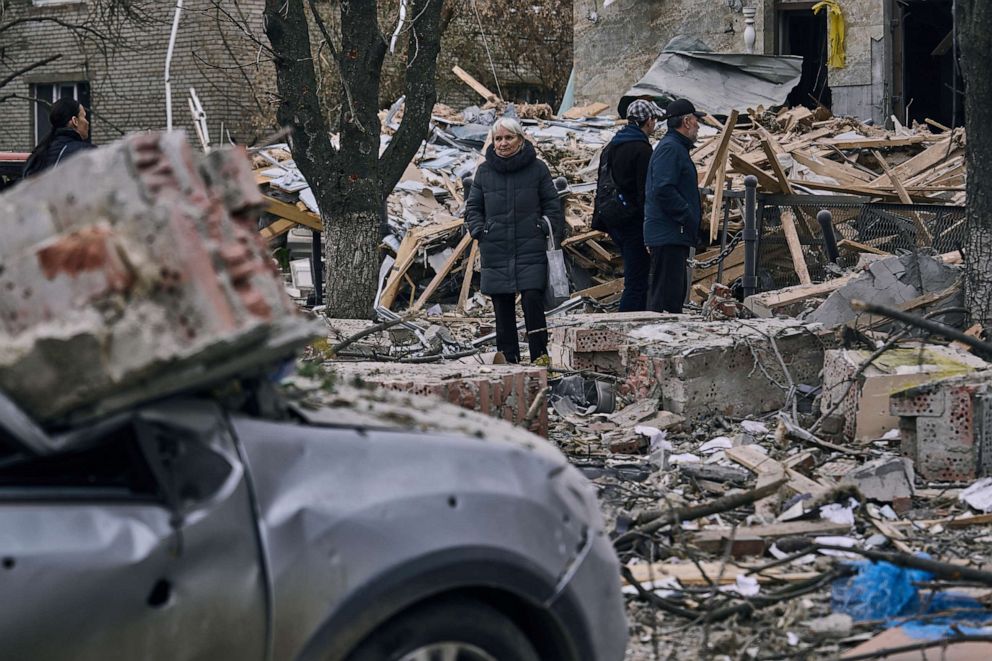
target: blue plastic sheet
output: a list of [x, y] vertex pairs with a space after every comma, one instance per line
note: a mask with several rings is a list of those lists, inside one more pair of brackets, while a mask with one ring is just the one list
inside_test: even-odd
[[[839, 579], [833, 583], [831, 601], [833, 612], [848, 614], [856, 621], [885, 620], [888, 626], [901, 626], [910, 637], [922, 639], [937, 639], [953, 634], [955, 630], [965, 633], [982, 633], [981, 626], [992, 619], [992, 613], [971, 596], [957, 593], [921, 593], [915, 583], [930, 581], [934, 578], [929, 572], [903, 568], [884, 562], [860, 561], [852, 564], [858, 569], [855, 575]], [[953, 614], [937, 617], [922, 617], [953, 610]]]

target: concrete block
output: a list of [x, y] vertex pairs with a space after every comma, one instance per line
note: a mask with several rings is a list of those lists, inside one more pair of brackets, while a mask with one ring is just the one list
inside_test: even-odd
[[788, 380], [773, 346], [773, 341], [795, 384], [817, 384], [823, 361], [824, 345], [815, 332], [818, 327], [787, 319], [704, 321], [675, 321], [645, 326], [627, 334], [628, 342], [622, 354], [626, 375], [621, 394], [637, 399], [651, 397], [659, 398], [664, 409], [690, 419], [711, 414], [745, 417], [776, 410], [785, 404]]
[[992, 475], [992, 370], [983, 370], [960, 376], [942, 379], [907, 389], [891, 395], [890, 412], [900, 418], [900, 432], [903, 455], [913, 460], [916, 472], [926, 479], [935, 480], [964, 481]]
[[825, 353], [821, 410], [825, 413], [837, 406], [837, 415], [843, 418], [842, 436], [850, 440], [868, 441], [879, 438], [889, 431], [899, 427], [899, 418], [891, 414], [889, 398], [891, 393], [940, 378], [959, 375], [989, 367], [986, 362], [967, 352], [959, 351], [940, 345], [927, 345], [917, 348], [901, 348], [888, 351], [866, 368], [852, 387], [847, 386], [871, 352], [864, 350], [830, 350]]
[[560, 320], [555, 320], [549, 339], [549, 354], [554, 365], [573, 370], [589, 370], [622, 376], [624, 368], [619, 353], [626, 340], [626, 333], [646, 324], [688, 317], [683, 316], [651, 312], [625, 312], [619, 313], [570, 315]]
[[856, 486], [866, 499], [882, 502], [890, 503], [900, 499], [906, 499], [911, 498], [915, 491], [914, 486], [914, 474], [912, 461], [904, 457], [890, 457], [869, 462], [852, 470], [844, 476], [841, 483]]
[[[327, 366], [348, 384], [357, 381], [387, 389], [434, 397], [458, 406], [517, 424], [524, 422], [528, 410], [536, 397], [547, 385], [547, 373], [544, 368], [524, 365], [502, 365], [470, 366], [454, 364], [409, 364], [378, 362], [332, 362]], [[528, 428], [532, 431], [546, 437], [548, 432], [547, 406], [540, 406], [537, 414]]]
[[23, 182], [0, 197], [0, 214], [4, 219], [4, 237], [0, 247], [0, 387], [38, 421], [49, 422], [72, 415], [95, 414], [208, 381], [227, 370], [261, 364], [309, 336], [256, 229], [263, 201], [243, 149], [222, 149], [205, 156], [194, 154], [182, 132], [133, 134], [105, 147], [80, 154], [56, 169]]

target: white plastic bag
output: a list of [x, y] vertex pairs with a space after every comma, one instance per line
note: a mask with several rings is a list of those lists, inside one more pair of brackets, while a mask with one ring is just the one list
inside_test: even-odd
[[556, 299], [568, 299], [570, 292], [570, 288], [562, 249], [556, 249], [553, 229], [549, 219], [544, 215], [543, 220], [546, 224], [548, 229], [547, 248], [548, 272], [548, 281], [547, 286], [548, 294]]

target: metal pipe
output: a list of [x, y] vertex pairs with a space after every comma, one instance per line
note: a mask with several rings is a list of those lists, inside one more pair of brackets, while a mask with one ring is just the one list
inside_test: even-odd
[[171, 131], [173, 127], [172, 98], [171, 81], [171, 66], [183, 4], [183, 0], [177, 0], [176, 5], [176, 9], [167, 50], [164, 75], [166, 102], [167, 126], [167, 130]]
[[832, 221], [832, 213], [828, 210], [820, 210], [817, 215], [817, 220], [820, 226], [823, 238], [825, 250], [829, 261], [834, 263], [838, 263], [839, 257], [839, 251]]
[[311, 230], [312, 236], [312, 243], [311, 266], [312, 283], [314, 287], [314, 307], [323, 305], [323, 273], [321, 232], [315, 230]]
[[757, 293], [757, 278], [756, 274], [757, 256], [757, 246], [758, 234], [756, 224], [756, 190], [758, 182], [757, 178], [751, 174], [744, 178], [745, 192], [744, 223], [743, 238], [745, 249], [744, 260], [743, 293], [745, 297]]

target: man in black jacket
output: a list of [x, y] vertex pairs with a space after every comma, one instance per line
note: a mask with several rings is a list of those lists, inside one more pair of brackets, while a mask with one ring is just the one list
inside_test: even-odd
[[646, 197], [644, 235], [651, 257], [651, 280], [648, 309], [658, 312], [681, 313], [687, 290], [687, 261], [692, 247], [696, 245], [701, 222], [702, 207], [697, 182], [697, 170], [690, 156], [690, 151], [698, 137], [700, 112], [687, 99], [675, 99], [666, 108], [668, 131], [656, 147], [650, 160]]
[[605, 169], [600, 168], [600, 177], [612, 177], [608, 182], [600, 181], [597, 188], [608, 185], [618, 200], [609, 200], [606, 206], [597, 205], [594, 227], [602, 227], [611, 237], [620, 250], [624, 261], [624, 290], [620, 301], [619, 312], [646, 310], [650, 258], [643, 239], [645, 184], [652, 149], [648, 138], [655, 130], [657, 119], [663, 115], [662, 109], [652, 102], [639, 99], [628, 105], [626, 116], [629, 123], [615, 135], [600, 157], [607, 160]]
[[88, 142], [90, 126], [85, 108], [77, 100], [65, 97], [60, 99], [53, 104], [49, 114], [51, 129], [44, 139], [40, 142], [27, 160], [23, 173], [25, 177], [37, 174], [51, 167], [57, 166], [76, 153], [94, 148], [93, 144]]

